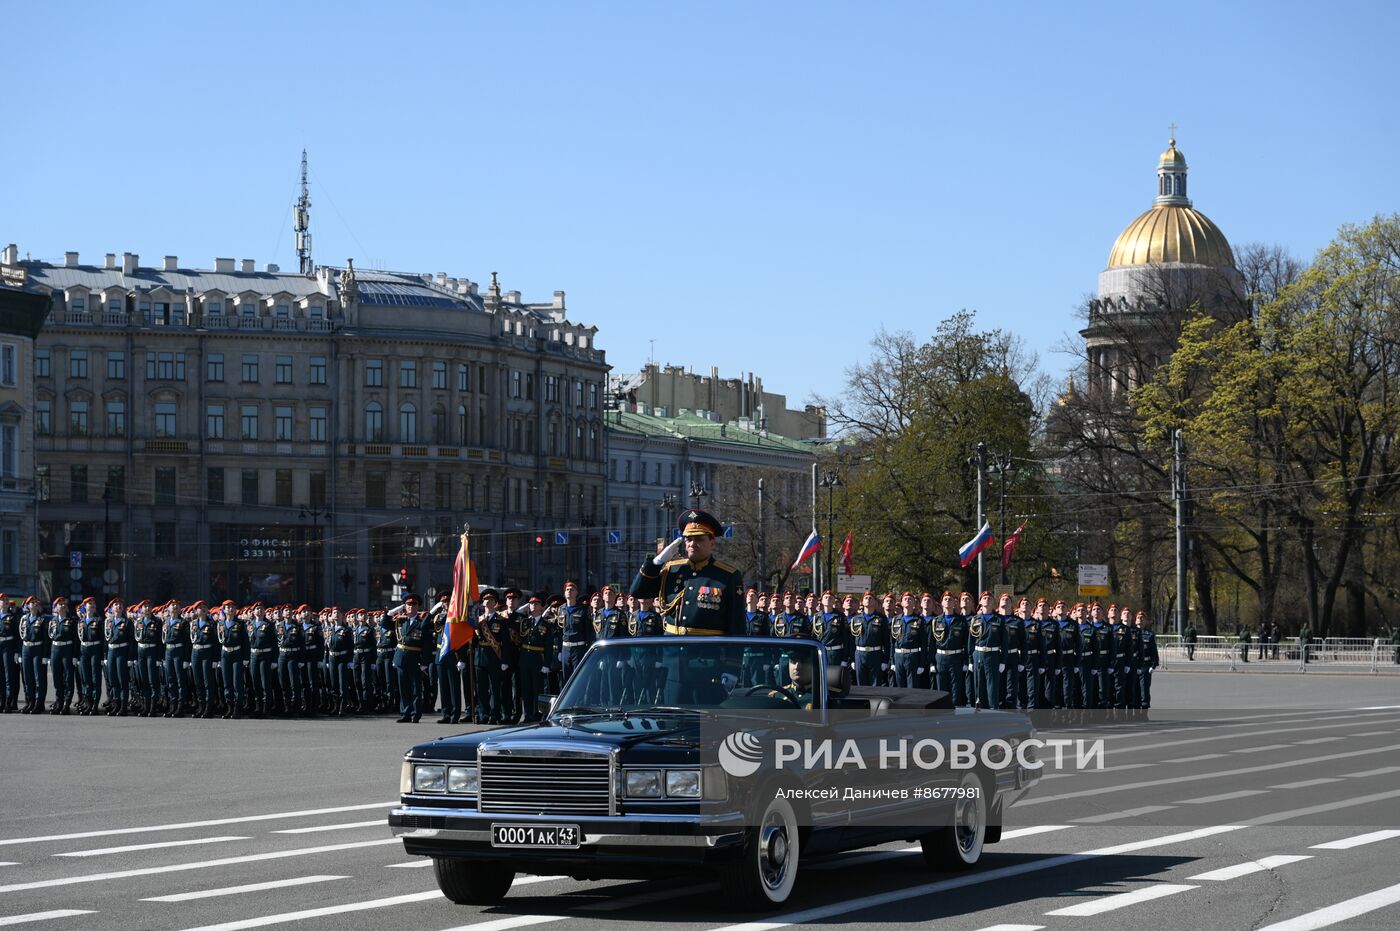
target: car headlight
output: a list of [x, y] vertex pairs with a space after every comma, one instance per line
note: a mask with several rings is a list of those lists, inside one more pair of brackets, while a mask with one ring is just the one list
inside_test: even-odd
[[401, 767], [400, 794], [409, 794], [413, 789], [413, 765], [410, 761], [404, 760]]
[[625, 773], [625, 793], [628, 797], [639, 798], [662, 798], [662, 779], [660, 770], [630, 770]]
[[665, 793], [668, 797], [681, 798], [701, 798], [701, 770], [667, 770], [665, 781]]
[[447, 772], [447, 791], [450, 793], [474, 795], [478, 793], [479, 787], [479, 769], [475, 766], [450, 766]]
[[415, 792], [441, 793], [446, 791], [446, 767], [442, 765], [416, 765], [414, 769], [413, 786]]

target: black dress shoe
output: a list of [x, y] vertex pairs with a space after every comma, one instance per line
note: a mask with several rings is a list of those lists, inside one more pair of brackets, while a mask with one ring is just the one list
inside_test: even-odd
[[438, 719], [437, 723], [442, 724], [449, 724], [454, 723], [452, 719], [448, 714]]
[[416, 713], [411, 716], [411, 723], [419, 723], [421, 719], [421, 715]]
[[408, 715], [404, 715], [397, 719], [395, 723], [413, 723], [413, 718]]

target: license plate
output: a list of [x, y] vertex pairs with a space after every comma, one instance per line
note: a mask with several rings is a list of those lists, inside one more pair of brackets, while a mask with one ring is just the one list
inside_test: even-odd
[[492, 847], [563, 849], [577, 848], [580, 844], [581, 832], [578, 825], [499, 824], [491, 824]]

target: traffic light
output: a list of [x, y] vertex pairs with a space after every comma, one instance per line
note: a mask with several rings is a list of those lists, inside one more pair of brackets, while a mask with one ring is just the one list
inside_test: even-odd
[[542, 545], [544, 541], [543, 535], [535, 535], [534, 541], [536, 545]]
[[409, 582], [409, 570], [405, 567], [400, 570], [398, 574], [398, 581], [400, 585], [406, 588]]

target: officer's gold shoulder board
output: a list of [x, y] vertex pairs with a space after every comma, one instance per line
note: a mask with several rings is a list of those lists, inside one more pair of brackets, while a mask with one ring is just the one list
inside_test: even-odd
[[666, 563], [663, 568], [668, 570], [689, 564], [689, 560], [685, 558], [681, 558], [672, 560]]
[[738, 571], [737, 567], [722, 561], [714, 560], [713, 564], [717, 568], [730, 573], [734, 573]]

